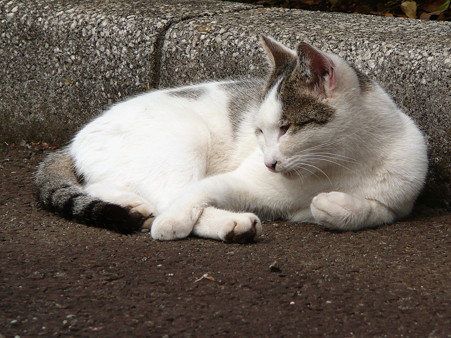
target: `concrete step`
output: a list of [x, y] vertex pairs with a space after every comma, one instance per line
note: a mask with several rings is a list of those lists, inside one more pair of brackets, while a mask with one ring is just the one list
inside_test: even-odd
[[55, 0], [38, 1], [22, 0], [0, 0], [0, 89], [0, 108], [3, 122], [0, 127], [0, 140], [44, 140], [55, 143], [68, 141], [75, 130], [95, 116], [107, 106], [127, 96], [136, 94], [154, 87], [159, 78], [161, 46], [167, 29], [174, 23], [194, 17], [210, 16], [253, 8], [247, 5], [205, 0], [150, 0], [131, 1], [121, 0], [79, 0], [75, 1]]

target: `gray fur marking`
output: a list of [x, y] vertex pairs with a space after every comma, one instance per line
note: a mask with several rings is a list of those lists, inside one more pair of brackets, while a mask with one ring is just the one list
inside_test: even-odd
[[351, 67], [355, 72], [359, 82], [359, 86], [361, 90], [361, 92], [367, 92], [371, 87], [373, 81], [364, 73], [362, 72], [354, 66], [352, 64]]
[[[283, 67], [276, 69], [273, 70], [268, 80], [267, 81], [266, 86], [263, 92], [263, 97], [266, 97], [267, 95], [276, 84], [283, 79], [287, 78], [293, 73], [296, 68], [296, 60], [294, 59]], [[277, 89], [279, 95], [280, 91], [280, 87], [281, 89], [280, 85]]]
[[229, 99], [228, 106], [228, 113], [232, 128], [233, 135], [235, 135], [242, 121], [245, 117], [247, 112], [251, 110], [252, 108], [257, 106], [260, 100], [264, 85], [263, 80], [244, 80], [222, 84], [221, 88], [225, 90], [228, 94]]
[[169, 91], [169, 95], [182, 98], [195, 100], [202, 96], [204, 93], [205, 95], [205, 91], [203, 88], [195, 87], [191, 88], [189, 87], [185, 87], [187, 88], [173, 90]]
[[46, 208], [59, 213], [65, 217], [70, 219], [74, 217], [78, 220], [93, 225], [101, 227], [106, 227], [112, 230], [122, 233], [130, 233], [139, 230], [145, 219], [139, 215], [130, 214], [129, 210], [118, 205], [102, 201], [87, 194], [80, 183], [82, 176], [77, 174], [74, 165], [73, 161], [66, 149], [62, 149], [48, 155], [46, 159], [40, 164], [35, 175], [35, 182], [38, 188], [38, 198]]
[[[40, 164], [35, 175], [35, 182], [39, 190], [39, 198], [44, 205], [49, 208], [55, 208], [65, 213], [69, 216], [79, 216], [84, 212], [80, 208], [80, 203], [86, 205], [96, 199], [85, 194], [80, 184], [80, 181], [76, 174], [72, 159], [65, 148], [49, 154], [45, 160]], [[69, 204], [72, 210], [65, 210]], [[73, 201], [69, 203], [72, 199]]]

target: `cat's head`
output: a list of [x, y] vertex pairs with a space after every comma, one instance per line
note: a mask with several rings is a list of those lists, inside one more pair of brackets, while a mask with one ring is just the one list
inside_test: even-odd
[[265, 165], [272, 171], [287, 173], [297, 172], [300, 168], [307, 172], [315, 172], [323, 166], [335, 162], [340, 162], [340, 155], [335, 156], [333, 147], [340, 147], [340, 140], [346, 131], [350, 117], [344, 108], [353, 97], [360, 95], [362, 88], [358, 75], [346, 62], [336, 55], [324, 53], [305, 43], [299, 43], [294, 51], [277, 42], [269, 37], [262, 37], [262, 41], [273, 69], [267, 83], [260, 108], [256, 117], [256, 132], [259, 144], [264, 154]]

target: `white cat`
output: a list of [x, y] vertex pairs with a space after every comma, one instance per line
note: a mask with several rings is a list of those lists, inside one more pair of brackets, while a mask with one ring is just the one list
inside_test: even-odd
[[124, 232], [151, 225], [151, 237], [161, 240], [174, 240], [193, 235], [227, 241], [245, 242], [254, 240], [262, 231], [261, 219], [316, 223], [331, 229], [356, 230], [391, 222], [408, 214], [424, 183], [427, 167], [427, 158], [425, 140], [413, 121], [400, 111], [381, 87], [336, 55], [324, 53], [304, 43], [291, 50], [267, 36], [262, 40], [273, 69], [267, 81], [258, 80], [213, 82], [187, 87], [149, 92], [117, 104], [85, 126], [66, 149], [50, 155], [41, 165], [36, 175], [40, 199], [47, 207], [90, 224], [105, 226]]

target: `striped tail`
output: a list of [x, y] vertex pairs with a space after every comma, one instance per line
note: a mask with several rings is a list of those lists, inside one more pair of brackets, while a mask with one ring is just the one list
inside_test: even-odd
[[35, 177], [35, 183], [38, 188], [38, 198], [44, 208], [57, 213], [68, 219], [72, 219], [88, 225], [105, 228], [121, 233], [127, 234], [140, 230], [145, 219], [136, 213], [130, 213], [128, 209], [119, 205], [103, 201], [86, 194], [82, 185], [82, 180], [77, 177], [74, 169], [73, 162], [66, 149], [61, 149], [49, 155], [38, 167]]

